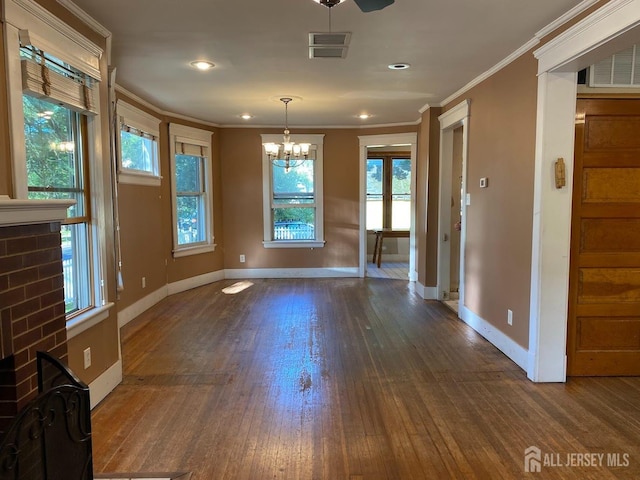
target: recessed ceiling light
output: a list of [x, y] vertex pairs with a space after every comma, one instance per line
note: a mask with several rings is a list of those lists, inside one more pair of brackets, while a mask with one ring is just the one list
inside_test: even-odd
[[359, 118], [363, 120], [367, 119], [371, 117], [371, 115], [367, 114], [359, 114], [358, 117]]
[[199, 61], [194, 61], [190, 63], [191, 66], [199, 70], [204, 71], [211, 69], [215, 67], [214, 63], [208, 61], [198, 60]]
[[245, 120], [249, 120], [249, 119], [253, 118], [253, 116], [249, 114], [243, 114], [242, 113], [241, 118]]
[[388, 65], [388, 68], [392, 70], [403, 70], [408, 69], [410, 68], [410, 64], [406, 63], [396, 63]]

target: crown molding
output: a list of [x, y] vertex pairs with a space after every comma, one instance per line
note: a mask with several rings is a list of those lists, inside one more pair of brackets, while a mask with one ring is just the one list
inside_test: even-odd
[[68, 10], [84, 23], [86, 25], [101, 36], [107, 38], [112, 35], [110, 31], [91, 16], [85, 11], [70, 0], [57, 0], [57, 2]]
[[443, 107], [450, 103], [457, 98], [463, 95], [468, 91], [510, 64], [539, 44], [543, 38], [567, 23], [585, 11], [600, 0], [583, 0], [583, 1], [555, 20], [537, 32], [533, 38], [516, 50], [510, 55], [468, 83], [463, 87], [440, 102], [438, 106]]
[[115, 88], [116, 92], [120, 93], [151, 110], [152, 111], [164, 117], [169, 117], [173, 119], [177, 119], [197, 123], [204, 126], [214, 127], [219, 128], [221, 125], [195, 118], [161, 109], [148, 101], [133, 93], [116, 83]]
[[468, 83], [463, 87], [446, 98], [438, 105], [443, 107], [484, 81], [492, 76], [510, 64], [540, 43], [540, 39], [534, 38], [522, 46], [507, 57]]
[[[379, 128], [383, 128], [409, 126], [415, 126], [421, 123], [422, 119], [419, 118], [412, 122], [391, 123], [383, 124], [359, 125], [293, 125], [289, 125], [289, 129], [321, 129], [325, 130], [336, 129], [356, 129], [361, 130]], [[271, 128], [275, 129], [284, 127], [284, 125], [262, 124], [253, 125], [241, 124], [219, 124], [219, 128], [241, 128], [246, 129], [267, 128]]]
[[554, 31], [574, 18], [582, 13], [600, 0], [583, 0], [582, 2], [571, 9], [563, 15], [540, 30], [535, 34], [535, 38], [541, 39]]

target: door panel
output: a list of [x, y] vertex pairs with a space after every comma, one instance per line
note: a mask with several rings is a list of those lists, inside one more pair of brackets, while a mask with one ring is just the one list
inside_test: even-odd
[[569, 315], [567, 350], [569, 375], [640, 375], [640, 100], [578, 100], [576, 131], [570, 270]]

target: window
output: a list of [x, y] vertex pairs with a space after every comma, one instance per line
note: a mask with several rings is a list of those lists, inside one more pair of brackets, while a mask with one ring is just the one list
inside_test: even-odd
[[132, 183], [145, 185], [160, 186], [161, 180], [158, 157], [158, 141], [160, 120], [120, 100], [117, 104], [117, 110], [120, 124], [119, 147], [119, 173], [118, 180], [123, 183]]
[[68, 108], [26, 95], [23, 96], [23, 104], [28, 190], [28, 199], [74, 199], [77, 203], [68, 209], [68, 216], [61, 228], [64, 283], [65, 309], [68, 315], [91, 306], [91, 269], [89, 265], [90, 225], [91, 215], [85, 173], [87, 169], [84, 152], [85, 148], [83, 131], [86, 131], [86, 118]]
[[172, 176], [174, 220], [174, 257], [212, 251], [216, 248], [213, 242], [212, 209], [212, 183], [210, 162], [211, 142], [211, 132], [175, 124], [171, 124], [170, 128], [171, 138]]
[[[324, 247], [323, 228], [323, 135], [291, 135], [292, 140], [297, 143], [311, 143], [308, 159], [292, 160], [290, 168], [286, 168], [284, 161], [270, 161], [263, 151], [264, 246], [267, 248]], [[263, 143], [282, 141], [282, 136], [266, 134], [262, 136]]]
[[369, 155], [367, 162], [367, 195], [366, 216], [367, 230], [373, 230], [385, 228], [390, 228], [396, 230], [409, 230], [411, 223], [411, 159], [407, 156], [395, 154], [382, 154], [380, 155]]
[[103, 160], [102, 121], [100, 117], [100, 67], [101, 49], [31, 0], [6, 0], [4, 4], [5, 50], [8, 56], [7, 74], [14, 196], [19, 199], [75, 199], [61, 228], [65, 309], [69, 326], [78, 325], [88, 320], [99, 321], [108, 315], [107, 311], [112, 305], [107, 302], [106, 288], [101, 277], [106, 262], [104, 253], [108, 228], [105, 220], [108, 216], [105, 207], [108, 203], [104, 186], [110, 167], [108, 155]]

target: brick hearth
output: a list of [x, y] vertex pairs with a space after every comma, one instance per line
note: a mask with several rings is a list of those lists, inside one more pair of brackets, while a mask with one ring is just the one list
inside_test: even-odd
[[1, 323], [0, 342], [0, 431], [4, 429], [11, 419], [37, 392], [36, 351], [46, 351], [66, 362], [67, 358], [67, 343], [60, 240], [60, 222], [47, 222], [37, 224], [10, 226], [0, 226], [0, 319]]

